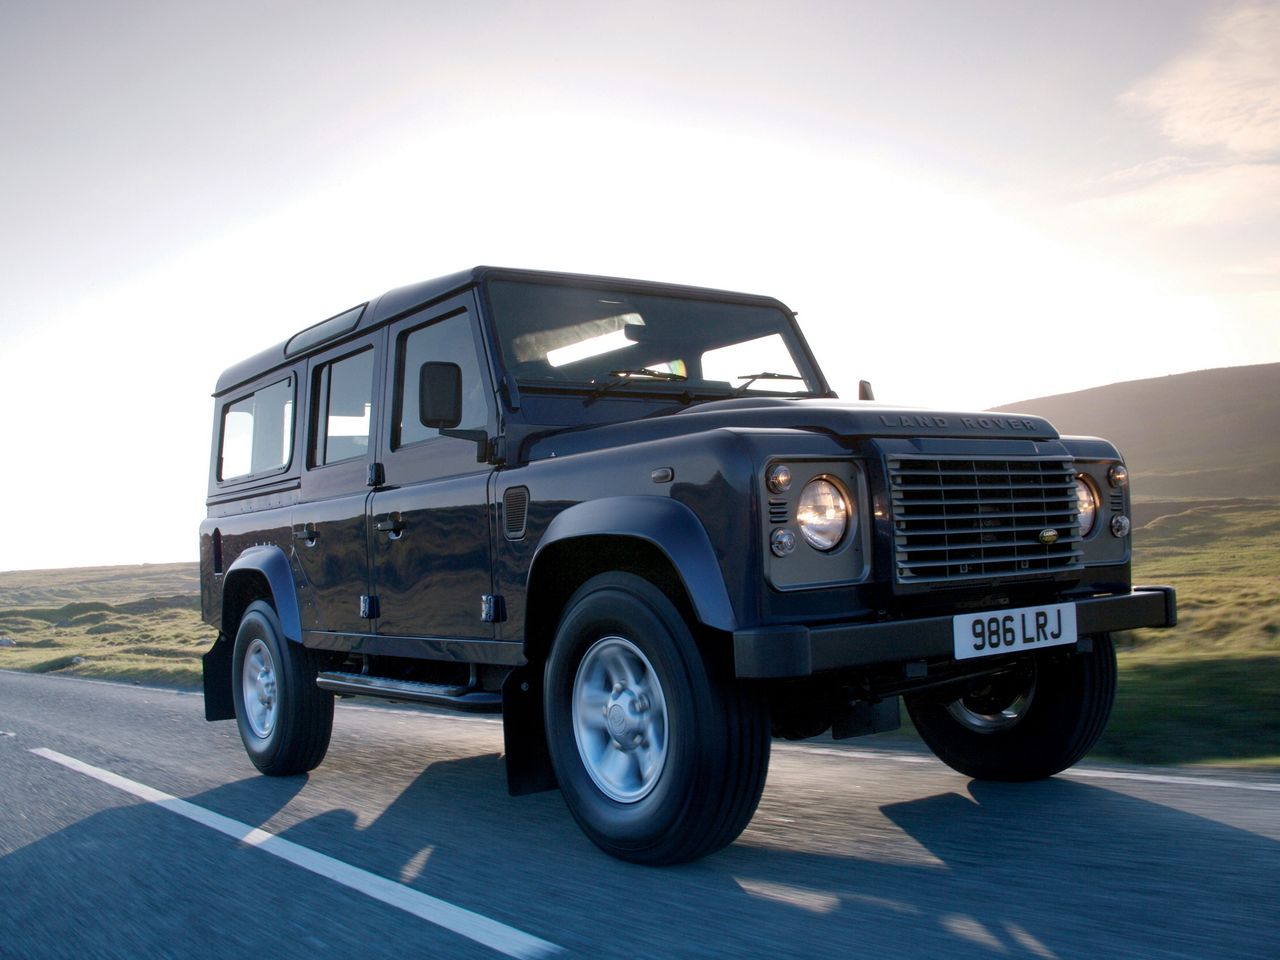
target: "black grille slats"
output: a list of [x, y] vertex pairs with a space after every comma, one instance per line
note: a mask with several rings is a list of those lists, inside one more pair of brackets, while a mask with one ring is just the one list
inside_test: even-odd
[[1069, 458], [1027, 459], [905, 458], [888, 459], [897, 580], [902, 583], [940, 583], [980, 579], [1038, 577], [1079, 569], [1082, 565], [1073, 462]]

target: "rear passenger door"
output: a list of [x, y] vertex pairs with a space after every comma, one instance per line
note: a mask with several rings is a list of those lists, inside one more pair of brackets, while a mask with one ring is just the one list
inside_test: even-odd
[[317, 355], [308, 365], [307, 445], [302, 480], [301, 502], [295, 507], [292, 518], [295, 565], [301, 580], [303, 630], [343, 634], [373, 633], [368, 604], [361, 601], [370, 594], [367, 528], [367, 511], [371, 490], [368, 481], [375, 454], [375, 401], [382, 383], [385, 329]]
[[496, 426], [496, 408], [488, 364], [478, 328], [473, 297], [470, 292], [400, 320], [389, 329], [388, 349], [393, 360], [383, 389], [384, 413], [380, 444], [386, 484], [372, 496], [370, 535], [372, 574], [379, 607], [378, 633], [386, 636], [493, 639], [495, 627], [481, 618], [482, 597], [491, 593], [491, 539], [488, 485], [493, 466], [478, 461], [476, 441], [441, 435], [438, 430], [423, 426], [418, 418], [418, 372], [425, 360], [458, 363], [462, 372], [462, 418], [458, 428], [484, 430], [493, 437]]

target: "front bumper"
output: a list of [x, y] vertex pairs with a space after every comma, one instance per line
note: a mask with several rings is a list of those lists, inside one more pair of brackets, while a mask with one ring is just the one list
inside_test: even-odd
[[[735, 673], [742, 678], [779, 678], [802, 677], [823, 671], [911, 661], [950, 660], [954, 658], [952, 616], [937, 616], [922, 619], [818, 626], [782, 625], [734, 631]], [[1171, 627], [1177, 622], [1175, 589], [1167, 586], [1139, 586], [1126, 595], [1113, 595], [1075, 601], [1079, 636], [1147, 627]]]

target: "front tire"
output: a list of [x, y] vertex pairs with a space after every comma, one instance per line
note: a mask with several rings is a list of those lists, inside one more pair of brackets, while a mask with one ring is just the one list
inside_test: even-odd
[[282, 637], [275, 611], [266, 601], [255, 601], [245, 610], [238, 629], [232, 657], [232, 686], [238, 727], [245, 749], [254, 765], [265, 775], [282, 776], [304, 773], [318, 766], [326, 754], [331, 735], [334, 704], [333, 695], [316, 686], [317, 667], [316, 654], [300, 645], [290, 643]]
[[553, 766], [569, 810], [590, 839], [612, 856], [637, 863], [670, 864], [695, 860], [732, 842], [745, 828], [757, 807], [767, 773], [770, 743], [767, 705], [757, 690], [734, 679], [727, 649], [702, 651], [677, 607], [651, 583], [632, 574], [608, 573], [591, 579], [573, 595], [562, 617], [546, 667], [544, 691], [547, 738]]
[[1008, 672], [982, 681], [961, 696], [926, 693], [904, 698], [908, 712], [922, 738], [939, 759], [957, 771], [980, 780], [1027, 781], [1049, 777], [1075, 764], [1093, 747], [1106, 727], [1115, 697], [1117, 675], [1114, 647], [1109, 633], [1092, 636], [1092, 650], [1078, 654], [1053, 651], [1035, 654], [1014, 664]]

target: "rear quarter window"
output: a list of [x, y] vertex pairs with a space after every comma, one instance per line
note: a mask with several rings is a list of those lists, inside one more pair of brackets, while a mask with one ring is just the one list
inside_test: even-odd
[[218, 481], [226, 481], [282, 471], [290, 465], [293, 442], [295, 391], [294, 377], [287, 377], [231, 402], [223, 407], [220, 439]]

